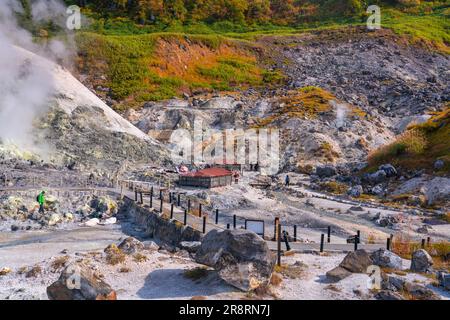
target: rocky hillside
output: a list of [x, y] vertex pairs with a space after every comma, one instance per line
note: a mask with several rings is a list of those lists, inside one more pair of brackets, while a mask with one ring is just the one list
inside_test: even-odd
[[425, 48], [410, 45], [405, 39], [396, 35], [391, 30], [381, 30], [369, 33], [366, 28], [343, 28], [345, 29], [318, 31], [299, 36], [283, 38], [269, 37], [261, 39], [268, 52], [272, 52], [273, 67], [283, 69], [291, 80], [290, 86], [294, 88], [309, 86], [317, 86], [330, 91], [340, 99], [357, 106], [370, 114], [375, 110], [390, 117], [397, 118], [439, 110], [450, 97], [448, 68], [449, 60], [447, 55], [431, 52]]
[[[40, 152], [44, 147], [47, 158], [57, 165], [67, 165], [72, 168], [77, 167], [84, 168], [95, 167], [113, 171], [118, 169], [126, 161], [131, 164], [136, 163], [156, 163], [160, 164], [169, 161], [167, 153], [164, 148], [148, 136], [124, 119], [110, 108], [77, 80], [66, 70], [42, 57], [20, 48], [15, 48], [19, 64], [23, 65], [25, 74], [27, 69], [36, 66], [49, 71], [54, 85], [48, 109], [40, 115], [41, 119], [34, 122], [33, 132], [35, 141], [41, 149], [36, 152], [41, 156]], [[27, 159], [34, 159], [35, 156], [24, 153], [13, 153], [17, 151], [10, 146], [2, 146], [2, 155], [6, 158], [17, 156]]]

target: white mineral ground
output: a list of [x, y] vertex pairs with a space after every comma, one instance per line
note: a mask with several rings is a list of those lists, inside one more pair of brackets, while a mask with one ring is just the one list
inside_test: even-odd
[[[0, 278], [0, 299], [46, 298], [46, 287], [58, 278], [60, 273], [51, 271], [51, 261], [56, 257], [66, 255], [60, 252], [67, 249], [67, 254], [76, 259], [93, 252], [101, 253], [106, 246], [112, 243], [116, 243], [130, 235], [139, 237], [143, 230], [123, 219], [118, 225], [98, 227], [75, 227], [68, 230], [13, 232], [0, 233], [0, 267], [10, 267], [14, 272]], [[190, 280], [183, 275], [184, 269], [191, 269], [199, 266], [184, 252], [173, 254], [167, 252], [150, 251], [145, 253], [150, 260], [138, 264], [129, 256], [126, 262], [117, 266], [111, 266], [101, 261], [93, 260], [94, 267], [105, 276], [105, 280], [117, 291], [119, 299], [190, 299], [196, 296], [201, 296], [210, 299], [246, 299], [250, 297], [221, 281], [213, 271], [203, 279], [196, 281]], [[303, 253], [283, 258], [283, 264], [293, 264], [299, 261], [307, 266], [296, 279], [284, 277], [282, 283], [272, 289], [276, 297], [283, 299], [366, 299], [370, 298], [366, 284], [368, 277], [362, 274], [355, 274], [333, 285], [325, 282], [325, 273], [338, 265], [346, 254], [336, 253], [323, 256]], [[294, 219], [289, 214], [283, 215], [284, 212], [290, 212], [295, 208], [264, 196], [262, 191], [248, 187], [234, 186], [222, 190], [223, 202], [235, 198], [246, 198], [254, 210], [230, 210], [229, 215], [234, 213], [251, 218], [260, 218], [263, 211], [268, 219], [278, 214], [287, 219]], [[344, 221], [341, 214], [333, 216], [324, 214], [320, 216], [302, 209], [301, 213], [306, 217], [305, 221], [328, 223], [338, 223], [341, 228], [350, 232], [359, 229], [363, 232], [377, 232], [385, 237], [387, 233], [381, 230], [375, 231], [364, 219], [349, 215]], [[16, 273], [22, 267], [29, 267], [40, 264], [44, 272], [35, 278], [27, 278]], [[344, 212], [351, 206], [329, 200], [315, 199], [317, 208], [325, 207], [329, 210], [340, 208]], [[301, 227], [302, 238], [317, 241], [321, 231]], [[431, 279], [418, 275], [408, 275], [423, 283], [430, 283]], [[334, 243], [344, 243], [345, 236], [333, 236]], [[449, 298], [448, 293], [433, 288], [445, 299]], [[290, 197], [292, 201], [300, 204], [307, 199]], [[120, 273], [119, 268], [130, 268], [129, 273]], [[273, 299], [272, 294], [264, 297], [264, 299]]]

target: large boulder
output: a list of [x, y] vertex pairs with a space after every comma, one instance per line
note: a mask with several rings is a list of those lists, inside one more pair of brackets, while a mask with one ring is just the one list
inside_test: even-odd
[[371, 254], [370, 256], [373, 262], [373, 264], [383, 267], [401, 270], [402, 268], [402, 263], [403, 261], [401, 257], [390, 251], [383, 249], [379, 249]]
[[50, 300], [117, 300], [116, 293], [109, 285], [99, 278], [91, 271], [89, 267], [81, 263], [74, 263], [65, 268], [61, 274], [59, 279], [48, 287], [47, 288], [47, 294]]
[[200, 247], [196, 253], [195, 260], [199, 263], [212, 267], [218, 271], [220, 277], [229, 284], [243, 291], [250, 291], [262, 286], [268, 285], [274, 268], [274, 258], [265, 241], [253, 232], [245, 230], [223, 230], [225, 231], [211, 230], [204, 238]]
[[118, 247], [123, 252], [127, 254], [133, 254], [138, 252], [139, 251], [144, 249], [144, 244], [138, 240], [133, 237], [128, 237], [119, 244]]
[[430, 271], [431, 268], [433, 264], [433, 261], [431, 257], [424, 249], [420, 249], [420, 250], [415, 251], [412, 255], [411, 265], [410, 270], [414, 272], [425, 272]]
[[362, 249], [360, 249], [353, 252], [348, 253], [339, 266], [353, 273], [366, 273], [369, 266], [374, 264], [368, 252]]

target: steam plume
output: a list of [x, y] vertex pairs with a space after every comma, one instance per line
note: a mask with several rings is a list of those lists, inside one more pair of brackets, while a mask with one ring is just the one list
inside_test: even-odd
[[[40, 154], [42, 150], [46, 150], [45, 142], [37, 141], [33, 134], [34, 122], [48, 110], [54, 89], [52, 70], [48, 70], [48, 66], [36, 63], [33, 59], [28, 59], [21, 55], [19, 47], [45, 57], [60, 61], [68, 57], [68, 51], [64, 43], [60, 41], [50, 41], [39, 44], [33, 41], [32, 34], [20, 27], [17, 21], [17, 13], [24, 13], [19, 0], [1, 0], [0, 5], [0, 133], [0, 143], [5, 144], [12, 144], [21, 150], [25, 150]], [[39, 0], [31, 2], [34, 22], [49, 19], [55, 19], [64, 13], [62, 4], [54, 0], [48, 1]]]

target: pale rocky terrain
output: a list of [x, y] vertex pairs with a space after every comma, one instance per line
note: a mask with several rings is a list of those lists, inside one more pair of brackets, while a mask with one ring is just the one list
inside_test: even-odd
[[[283, 268], [278, 271], [267, 291], [253, 293], [243, 292], [229, 284], [211, 269], [196, 281], [186, 277], [185, 270], [202, 267], [186, 250], [168, 250], [167, 246], [147, 237], [142, 227], [117, 214], [120, 203], [115, 196], [93, 195], [89, 189], [93, 187], [117, 191], [115, 183], [119, 179], [145, 180], [156, 184], [170, 182], [171, 188], [203, 203], [206, 211], [221, 210], [221, 224], [232, 223], [232, 215], [238, 215], [240, 227], [244, 219], [263, 219], [270, 236], [275, 216], [280, 218], [284, 228], [292, 235], [292, 227], [297, 224], [300, 243], [319, 243], [321, 234], [331, 225], [333, 243], [346, 244], [349, 236], [361, 231], [363, 245], [370, 242], [384, 245], [390, 234], [418, 241], [430, 236], [434, 242], [450, 241], [450, 224], [441, 219], [449, 210], [450, 182], [449, 175], [439, 176], [419, 171], [399, 172], [387, 164], [371, 175], [361, 174], [368, 152], [390, 141], [411, 122], [427, 118], [426, 111], [440, 110], [448, 99], [449, 57], [397, 42], [391, 33], [377, 33], [365, 38], [355, 30], [350, 41], [343, 41], [340, 32], [309, 34], [283, 39], [261, 38], [261, 43], [274, 53], [273, 68], [282, 68], [289, 77], [289, 85], [278, 89], [248, 90], [233, 94], [201, 95], [159, 102], [147, 102], [138, 110], [130, 110], [120, 116], [64, 69], [22, 49], [17, 49], [18, 56], [32, 63], [43, 64], [52, 69], [56, 87], [47, 111], [36, 128], [36, 138], [48, 142], [49, 160], [7, 144], [0, 147], [0, 275], [0, 299], [48, 299], [46, 288], [57, 280], [66, 265], [81, 259], [115, 291], [118, 299], [341, 299], [376, 299], [375, 294], [367, 289], [368, 275], [356, 271], [336, 283], [329, 283], [326, 273], [337, 267], [346, 256], [343, 252], [319, 254], [302, 251], [283, 257]], [[194, 128], [194, 119], [201, 119], [206, 127], [219, 130], [256, 127], [259, 121], [277, 114], [282, 106], [281, 100], [291, 97], [293, 91], [308, 86], [318, 86], [331, 92], [337, 99], [323, 102], [331, 110], [309, 117], [279, 117], [268, 126], [281, 130], [281, 164], [279, 173], [269, 177], [246, 171], [238, 184], [212, 190], [175, 187], [177, 177], [170, 153], [173, 146], [169, 141], [171, 130]], [[449, 292], [435, 286], [438, 269], [448, 272], [448, 266], [409, 272], [410, 261], [405, 261], [405, 267], [395, 269], [393, 274], [432, 290], [432, 298], [449, 299]], [[149, 259], [137, 263], [132, 255], [127, 255], [125, 261], [113, 266], [106, 261], [105, 247], [113, 243], [118, 244], [129, 235], [141, 239], [146, 247], [138, 251]], [[49, 189], [47, 211], [43, 216], [37, 213], [36, 194], [42, 189]], [[112, 224], [91, 226], [84, 224], [92, 219], [102, 220], [116, 218]], [[395, 205], [386, 200], [406, 193], [410, 195], [406, 202]], [[326, 186], [331, 183], [339, 183], [344, 190], [334, 195]], [[251, 187], [249, 183], [263, 181], [271, 185], [265, 190]], [[430, 297], [430, 292], [420, 287], [415, 298]], [[331, 157], [319, 153], [325, 144], [331, 148]], [[88, 193], [75, 195], [69, 188], [80, 188]], [[283, 186], [286, 173], [291, 176], [291, 186]], [[63, 263], [55, 268], [54, 260], [65, 256]], [[351, 114], [352, 108], [359, 108], [359, 115]], [[390, 287], [392, 296], [399, 293]], [[358, 198], [363, 193], [369, 197]]]

